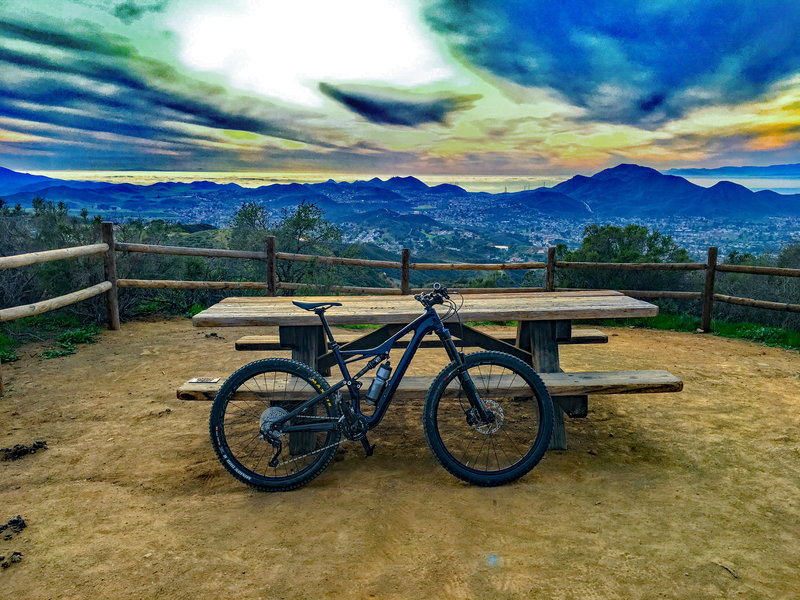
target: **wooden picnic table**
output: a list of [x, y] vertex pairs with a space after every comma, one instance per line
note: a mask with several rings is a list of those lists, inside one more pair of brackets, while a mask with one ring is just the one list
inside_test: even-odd
[[[518, 321], [516, 344], [499, 340], [465, 325], [460, 326], [454, 316], [446, 321], [453, 336], [472, 346], [507, 352], [528, 362], [539, 373], [560, 373], [559, 342], [570, 339], [572, 319], [595, 319], [656, 316], [659, 310], [655, 305], [613, 291], [596, 290], [592, 291], [549, 292], [465, 295], [460, 313], [461, 321]], [[291, 349], [293, 358], [305, 362], [325, 375], [335, 363], [317, 315], [293, 306], [292, 300], [313, 301], [340, 301], [342, 306], [333, 308], [325, 314], [330, 325], [373, 324], [383, 326], [344, 346], [343, 349], [373, 348], [383, 342], [422, 313], [422, 306], [411, 296], [353, 296], [333, 297], [233, 297], [227, 298], [194, 316], [193, 325], [199, 327], [242, 326], [278, 326], [281, 346]], [[586, 416], [587, 395], [575, 396], [559, 396], [555, 405], [555, 420], [551, 448], [566, 449], [563, 408], [571, 415]]]

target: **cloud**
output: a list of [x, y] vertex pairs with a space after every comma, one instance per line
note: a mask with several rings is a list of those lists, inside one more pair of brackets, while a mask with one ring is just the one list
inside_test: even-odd
[[[19, 125], [16, 135], [39, 134], [38, 123], [46, 128], [50, 143], [56, 149], [80, 139], [80, 131], [95, 145], [89, 153], [95, 156], [103, 151], [97, 149], [96, 144], [106, 144], [109, 154], [120, 156], [120, 142], [128, 145], [127, 156], [139, 152], [143, 155], [154, 152], [152, 141], [178, 147], [185, 153], [192, 153], [191, 139], [199, 143], [217, 142], [212, 130], [248, 131], [270, 137], [311, 144], [320, 149], [332, 146], [301, 125], [304, 121], [318, 116], [312, 111], [277, 106], [264, 100], [240, 95], [181, 74], [167, 64], [142, 57], [124, 39], [108, 37], [96, 28], [83, 24], [83, 31], [71, 33], [7, 21], [0, 23], [0, 34], [13, 41], [0, 49], [0, 68], [4, 75], [0, 83], [0, 116], [16, 120]], [[181, 124], [198, 125], [189, 135]], [[198, 158], [206, 155], [199, 151]]]
[[517, 0], [491, 3], [450, 0], [430, 0], [424, 13], [429, 23], [464, 61], [518, 84], [555, 90], [571, 103], [586, 110], [586, 117], [610, 122], [655, 125], [680, 116], [697, 107], [751, 100], [764, 93], [772, 84], [800, 70], [800, 3], [793, 0], [728, 0], [720, 3], [703, 0], [606, 0], [589, 3], [579, 0], [546, 3]]
[[163, 0], [152, 4], [141, 5], [129, 0], [115, 6], [112, 13], [125, 24], [130, 24], [144, 16], [148, 12], [161, 12], [167, 4], [167, 0]]
[[481, 96], [440, 96], [433, 98], [424, 98], [401, 91], [359, 86], [336, 86], [322, 82], [318, 87], [322, 93], [342, 104], [352, 111], [375, 123], [412, 127], [428, 123], [445, 123], [448, 113], [469, 108]]

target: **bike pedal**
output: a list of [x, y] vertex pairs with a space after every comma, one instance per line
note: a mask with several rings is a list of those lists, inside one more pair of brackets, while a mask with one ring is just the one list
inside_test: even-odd
[[365, 436], [364, 438], [361, 439], [361, 442], [364, 448], [365, 453], [365, 457], [368, 457], [372, 455], [376, 446], [375, 444], [370, 444]]

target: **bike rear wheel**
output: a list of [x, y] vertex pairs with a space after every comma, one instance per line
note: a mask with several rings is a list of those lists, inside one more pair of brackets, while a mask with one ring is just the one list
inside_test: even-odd
[[423, 425], [429, 447], [442, 466], [453, 475], [470, 483], [483, 486], [496, 486], [512, 482], [529, 472], [540, 460], [548, 447], [553, 425], [553, 412], [552, 401], [546, 387], [532, 368], [513, 356], [499, 352], [478, 352], [465, 356], [466, 367], [486, 410], [494, 415], [494, 423], [483, 423], [477, 420], [458, 376], [456, 362], [452, 363], [439, 374], [427, 394], [423, 415]]
[[[287, 491], [304, 485], [320, 474], [332, 460], [338, 446], [340, 435], [338, 430], [283, 433], [279, 438], [283, 446], [275, 467], [268, 465], [276, 450], [263, 436], [270, 423], [284, 416], [299, 404], [312, 398], [330, 387], [323, 377], [303, 363], [285, 359], [271, 358], [253, 362], [241, 368], [227, 379], [214, 400], [209, 419], [211, 441], [218, 458], [228, 472], [243, 483], [262, 491]], [[296, 426], [313, 423], [338, 422], [339, 411], [331, 397], [318, 402], [286, 424]]]

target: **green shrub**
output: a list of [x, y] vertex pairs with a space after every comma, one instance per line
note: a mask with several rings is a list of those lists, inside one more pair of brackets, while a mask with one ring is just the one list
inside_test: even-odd
[[98, 325], [89, 325], [84, 327], [66, 331], [57, 337], [57, 343], [63, 347], [80, 343], [84, 343], [88, 344], [95, 343], [94, 337], [101, 331]]
[[42, 352], [42, 358], [49, 359], [71, 355], [75, 353], [77, 344], [83, 343], [88, 344], [95, 343], [94, 337], [99, 333], [100, 329], [97, 325], [89, 325], [84, 327], [65, 331], [56, 339], [57, 345], [61, 348], [51, 348]]
[[193, 304], [184, 315], [188, 318], [191, 318], [206, 308], [203, 304]]
[[62, 349], [52, 348], [44, 351], [41, 356], [45, 359], [51, 359], [71, 355], [75, 353], [75, 345], [70, 345], [60, 348]]

